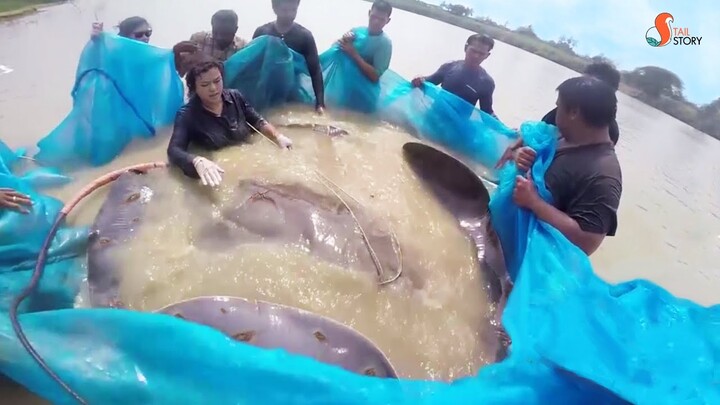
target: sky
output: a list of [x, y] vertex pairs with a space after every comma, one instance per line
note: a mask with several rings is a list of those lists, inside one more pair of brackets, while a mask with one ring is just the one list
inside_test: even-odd
[[[576, 48], [578, 53], [592, 56], [602, 54], [615, 62], [620, 70], [630, 70], [637, 67], [651, 65], [659, 66], [678, 74], [685, 86], [684, 94], [689, 101], [701, 104], [709, 103], [720, 96], [720, 12], [720, 0], [667, 1], [657, 0], [455, 0], [447, 2], [469, 6], [474, 10], [474, 16], [486, 16], [501, 24], [506, 23], [509, 28], [531, 25], [539, 38], [556, 40], [562, 36], [570, 36], [579, 42]], [[674, 16], [674, 27], [688, 27], [690, 36], [703, 36], [700, 46], [667, 46], [655, 48], [648, 45], [645, 39], [645, 32], [653, 26], [655, 17], [662, 12], [668, 12]], [[439, 5], [442, 1], [424, 0]]]

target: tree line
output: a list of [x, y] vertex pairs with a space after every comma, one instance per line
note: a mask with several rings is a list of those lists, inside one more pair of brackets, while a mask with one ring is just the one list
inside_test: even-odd
[[[687, 100], [684, 94], [684, 84], [676, 74], [666, 69], [655, 66], [646, 66], [622, 72], [623, 91], [636, 98], [720, 140], [720, 97], [705, 105], [697, 105]], [[467, 6], [444, 2], [439, 6], [441, 10], [461, 18], [474, 20], [481, 24], [500, 30], [495, 32], [498, 39], [552, 60], [574, 70], [581, 71], [589, 63], [602, 60], [612, 63], [609, 59], [601, 55], [590, 57], [576, 53], [577, 41], [570, 37], [562, 37], [556, 41], [540, 39], [531, 26], [521, 27], [512, 30], [507, 27], [507, 23], [499, 24], [486, 17], [473, 17], [475, 11]], [[514, 40], [507, 33], [514, 33], [544, 44], [553, 50], [543, 49], [536, 44]], [[419, 11], [426, 11], [425, 15], [432, 14], [432, 7], [419, 0], [400, 0], [393, 3], [405, 3], [412, 2], [425, 4]], [[469, 29], [478, 28], [459, 24], [455, 24]], [[556, 53], [558, 51], [565, 53], [565, 57]]]

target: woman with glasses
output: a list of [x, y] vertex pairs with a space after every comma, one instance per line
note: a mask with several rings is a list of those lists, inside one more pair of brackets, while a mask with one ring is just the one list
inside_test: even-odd
[[[132, 39], [146, 43], [149, 43], [150, 38], [152, 35], [152, 29], [146, 19], [138, 16], [134, 16], [124, 19], [118, 26], [119, 31], [118, 35], [127, 38]], [[92, 27], [91, 38], [97, 37], [103, 31], [103, 23], [94, 23]]]

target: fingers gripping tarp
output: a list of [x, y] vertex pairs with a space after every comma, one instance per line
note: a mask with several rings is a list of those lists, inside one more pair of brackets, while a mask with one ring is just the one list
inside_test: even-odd
[[35, 156], [39, 161], [58, 166], [87, 164], [99, 166], [112, 161], [133, 139], [153, 137], [158, 128], [172, 123], [178, 108], [183, 104], [183, 85], [175, 70], [173, 52], [140, 42], [107, 34], [103, 34], [88, 43], [81, 55], [72, 92], [73, 108], [66, 118], [48, 135], [38, 143], [39, 151]]
[[[720, 356], [720, 316], [718, 307], [706, 308], [675, 298], [653, 284], [638, 281], [612, 286], [595, 277], [587, 257], [554, 229], [513, 204], [511, 196], [516, 169], [510, 166], [501, 173], [500, 187], [491, 202], [492, 219], [502, 241], [508, 266], [516, 282], [502, 319], [513, 341], [510, 355], [504, 362], [483, 368], [478, 375], [449, 384], [440, 382], [384, 380], [356, 375], [328, 365], [278, 351], [268, 351], [234, 341], [216, 331], [167, 316], [116, 310], [67, 310], [25, 314], [20, 318], [30, 339], [52, 367], [90, 403], [116, 404], [137, 403], [149, 404], [242, 403], [439, 403], [545, 404], [550, 403], [606, 404], [623, 403], [623, 399], [638, 403], [719, 403], [717, 360]], [[0, 371], [55, 403], [73, 403], [34, 363], [15, 338], [6, 318], [0, 319]], [[534, 180], [543, 192], [542, 179], [554, 153], [556, 129], [542, 124], [526, 124], [521, 128], [528, 144], [538, 151], [538, 161], [531, 172]], [[430, 110], [439, 104], [432, 94], [447, 97], [438, 89], [411, 90], [401, 84], [390, 104], [396, 108], [409, 100], [430, 100], [434, 103], [420, 111], [401, 111], [403, 118], [432, 127], [443, 128]], [[452, 138], [446, 142], [461, 153], [488, 158], [478, 143]], [[446, 112], [456, 123], [467, 109], [455, 116]], [[383, 101], [383, 85], [381, 80], [379, 98]], [[343, 69], [337, 69], [335, 78], [342, 77]]]
[[[0, 141], [0, 188], [9, 188], [29, 196], [34, 203], [27, 214], [0, 209], [0, 312], [7, 311], [13, 300], [28, 284], [42, 244], [62, 206], [61, 202], [53, 198], [40, 194], [38, 188], [62, 184], [70, 180], [55, 170], [46, 168], [28, 170], [16, 176], [13, 170], [22, 166], [23, 151], [14, 152]], [[34, 295], [23, 303], [22, 311], [34, 311], [67, 307], [71, 307], [77, 294], [79, 284], [83, 276], [77, 263], [70, 260], [83, 252], [87, 236], [87, 229], [61, 228], [51, 245], [46, 273]]]

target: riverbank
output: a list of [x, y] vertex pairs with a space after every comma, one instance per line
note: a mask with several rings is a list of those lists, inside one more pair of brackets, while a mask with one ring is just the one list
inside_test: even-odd
[[[388, 0], [394, 7], [475, 32], [489, 35], [495, 39], [552, 61], [567, 68], [580, 72], [590, 63], [608, 59], [602, 56], [590, 57], [576, 54], [573, 49], [574, 43], [573, 38], [562, 38], [557, 41], [540, 39], [533, 31], [531, 27], [520, 27], [513, 30], [486, 17], [474, 17], [458, 15], [446, 10], [440, 6], [429, 4], [419, 0]], [[720, 139], [720, 98], [711, 104], [700, 106], [687, 101], [683, 96], [650, 95], [637, 87], [628, 84], [637, 77], [638, 71], [623, 73], [623, 81], [620, 87], [621, 92], [639, 100], [715, 138]], [[363, 0], [370, 2], [374, 0]]]
[[63, 3], [65, 1], [51, 0], [0, 0], [0, 20], [4, 20], [19, 17], [28, 14], [36, 12], [42, 7]]

